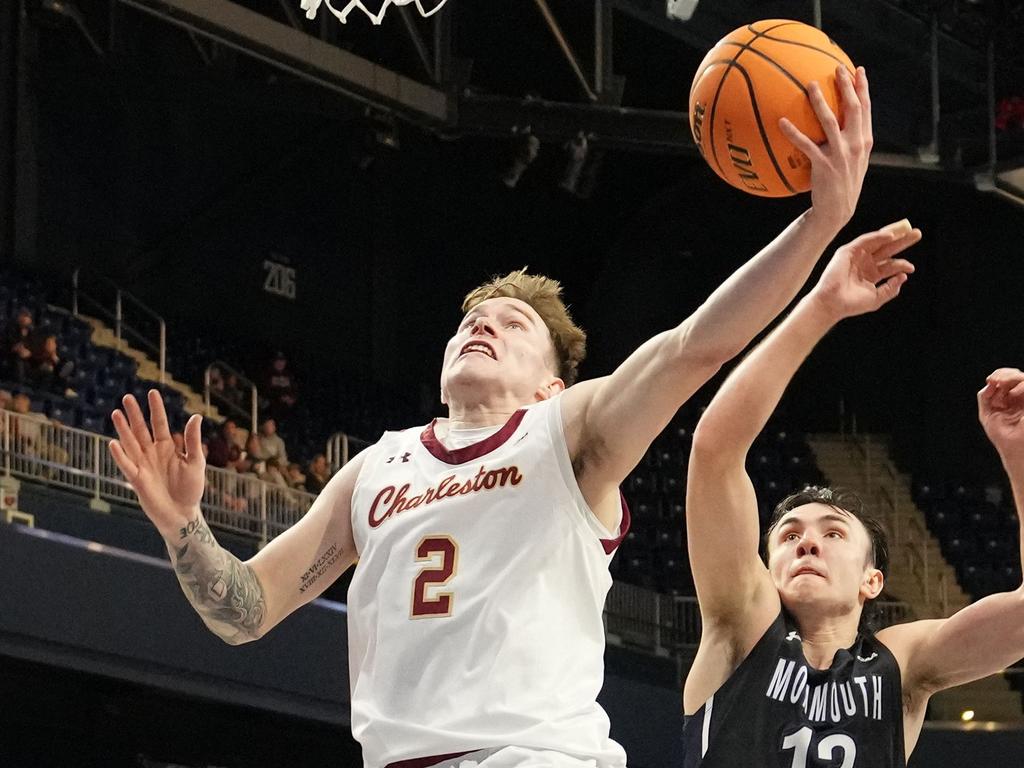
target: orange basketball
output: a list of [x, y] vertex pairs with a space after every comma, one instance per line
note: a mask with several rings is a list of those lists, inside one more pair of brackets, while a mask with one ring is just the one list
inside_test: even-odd
[[768, 197], [790, 196], [810, 189], [810, 160], [787, 139], [777, 125], [783, 115], [814, 142], [823, 143], [826, 139], [807, 95], [807, 84], [817, 80], [833, 112], [839, 115], [840, 96], [834, 70], [840, 63], [854, 73], [852, 61], [824, 32], [803, 23], [789, 20], [762, 20], [737, 29], [716, 44], [702, 62], [694, 78], [689, 99], [690, 126], [695, 143], [713, 171], [728, 183], [748, 193]]

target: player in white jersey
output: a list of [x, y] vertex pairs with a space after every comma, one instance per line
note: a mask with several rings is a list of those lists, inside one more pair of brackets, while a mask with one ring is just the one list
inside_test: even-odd
[[556, 281], [516, 272], [471, 292], [463, 307], [465, 316], [445, 350], [440, 387], [450, 415], [423, 428], [391, 433], [340, 470], [301, 521], [244, 564], [217, 545], [198, 508], [205, 480], [197, 415], [186, 426], [186, 454], [176, 454], [159, 395], [150, 391], [151, 430], [131, 395], [113, 416], [119, 438], [110, 451], [165, 540], [185, 594], [211, 630], [231, 644], [253, 641], [321, 592], [358, 558], [349, 598], [352, 727], [369, 768], [479, 765], [485, 768], [625, 766], [625, 753], [610, 738], [607, 718], [595, 701], [603, 676], [602, 604], [610, 584], [607, 563], [630, 522], [618, 487], [683, 403], [787, 305], [857, 205], [870, 149], [870, 112], [865, 75], [840, 76], [845, 121], [842, 131], [817, 88], [810, 93], [830, 140], [813, 165], [812, 206], [680, 325], [645, 342], [610, 376], [574, 384], [586, 337], [565, 311]]

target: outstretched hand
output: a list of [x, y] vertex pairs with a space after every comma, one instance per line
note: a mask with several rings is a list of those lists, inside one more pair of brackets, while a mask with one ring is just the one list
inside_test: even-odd
[[841, 97], [842, 127], [826, 100], [819, 84], [813, 81], [808, 87], [808, 97], [822, 127], [826, 141], [820, 146], [802, 132], [789, 119], [781, 118], [779, 128], [795, 147], [806, 155], [811, 163], [812, 207], [837, 230], [843, 227], [850, 219], [855, 211], [868, 165], [873, 141], [871, 107], [867, 76], [863, 67], [859, 67], [853, 75], [841, 64], [836, 71], [836, 80]]
[[1002, 368], [995, 371], [987, 377], [985, 387], [979, 391], [977, 396], [980, 421], [988, 437], [1003, 458], [1017, 461], [1024, 460], [1024, 372], [1014, 368]]
[[185, 454], [177, 452], [170, 434], [166, 412], [159, 391], [151, 389], [148, 393], [150, 424], [148, 428], [139, 404], [131, 394], [123, 398], [124, 410], [115, 410], [111, 416], [119, 438], [110, 442], [111, 455], [139, 497], [144, 511], [162, 534], [169, 535], [187, 524], [202, 497], [205, 484], [205, 460], [202, 449], [200, 429], [201, 417], [197, 414], [190, 418], [185, 428]]
[[898, 295], [902, 286], [915, 269], [912, 263], [896, 256], [919, 241], [922, 235], [919, 229], [912, 228], [906, 219], [863, 235], [838, 249], [824, 271], [812, 293], [836, 320], [875, 311]]

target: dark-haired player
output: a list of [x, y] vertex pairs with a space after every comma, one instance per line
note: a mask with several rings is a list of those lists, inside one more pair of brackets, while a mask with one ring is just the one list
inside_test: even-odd
[[[840, 319], [876, 310], [897, 295], [913, 266], [894, 256], [918, 240], [920, 233], [907, 227], [898, 241], [877, 247], [866, 237], [838, 251], [819, 282], [786, 319], [732, 373], [705, 412], [695, 432], [689, 470], [687, 512], [689, 553], [703, 621], [701, 645], [684, 688], [684, 766], [710, 768], [758, 765], [785, 768], [820, 766], [887, 768], [902, 767], [916, 744], [931, 694], [1000, 671], [1024, 655], [1024, 588], [987, 597], [944, 619], [920, 621], [889, 627], [874, 635], [860, 624], [865, 605], [881, 594], [887, 560], [884, 533], [853, 496], [816, 488], [784, 499], [774, 515], [766, 539], [766, 563], [758, 556], [758, 510], [754, 489], [744, 469], [746, 455], [800, 364], [822, 337]], [[1024, 499], [1024, 373], [1005, 368], [993, 374], [979, 396], [980, 418], [1012, 481], [1018, 512]]]

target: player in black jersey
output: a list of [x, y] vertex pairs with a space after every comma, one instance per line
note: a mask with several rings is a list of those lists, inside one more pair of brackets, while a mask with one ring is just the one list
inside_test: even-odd
[[[884, 533], [851, 496], [817, 488], [789, 497], [779, 506], [765, 539], [767, 566], [758, 555], [758, 508], [752, 484], [745, 471], [745, 456], [804, 358], [836, 321], [875, 310], [895, 297], [914, 267], [896, 255], [921, 238], [906, 222], [860, 238], [837, 252], [817, 285], [794, 310], [732, 373], [705, 412], [695, 432], [689, 470], [687, 508], [688, 546], [703, 622], [702, 641], [684, 689], [684, 766], [708, 768], [744, 766], [867, 768], [902, 768], [917, 742], [929, 697], [936, 692], [998, 672], [1024, 656], [1024, 588], [983, 598], [947, 619], [918, 621], [889, 627], [874, 635], [860, 624], [865, 605], [882, 592], [887, 555]], [[1010, 477], [1019, 514], [1024, 500], [1024, 373], [1014, 368], [994, 372], [979, 395], [979, 416]]]

